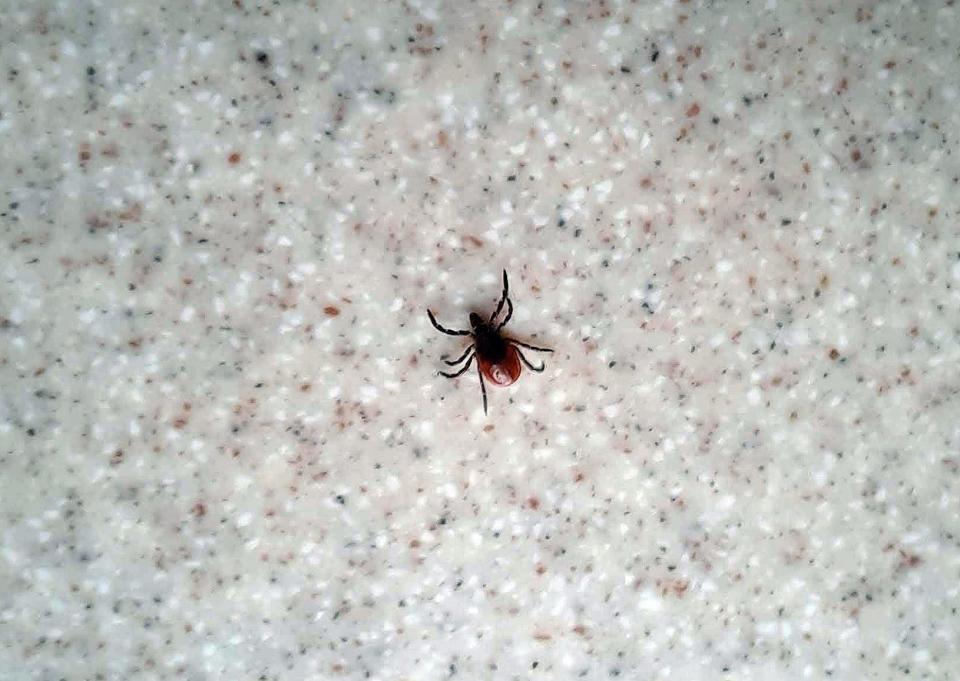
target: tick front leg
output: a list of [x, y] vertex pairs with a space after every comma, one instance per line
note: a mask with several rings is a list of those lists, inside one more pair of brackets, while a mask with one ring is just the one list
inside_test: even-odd
[[513, 312], [513, 305], [511, 300], [508, 297], [507, 300], [508, 310], [505, 318], [498, 324], [497, 331], [498, 331], [504, 327], [508, 323], [512, 316]]
[[[459, 376], [466, 372], [470, 367], [473, 362], [475, 355], [471, 354], [465, 365], [455, 373], [448, 373], [440, 371], [438, 373], [439, 375], [450, 378], [454, 378]], [[478, 366], [479, 369], [479, 363]]]
[[439, 331], [445, 334], [456, 336], [471, 335], [471, 331], [457, 330], [451, 330], [444, 327], [437, 322], [432, 312], [428, 309], [428, 316], [433, 326]]
[[489, 323], [492, 324], [494, 319], [498, 316], [503, 307], [504, 303], [508, 301], [508, 282], [506, 270], [504, 268], [503, 273], [503, 289], [501, 298], [496, 309], [490, 318]]
[[553, 352], [552, 349], [534, 346], [523, 342], [518, 341], [514, 339], [505, 339], [509, 341], [508, 342], [531, 350], [545, 352]]

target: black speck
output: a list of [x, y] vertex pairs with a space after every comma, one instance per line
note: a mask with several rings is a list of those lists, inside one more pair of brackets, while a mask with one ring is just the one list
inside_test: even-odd
[[92, 77], [96, 75], [96, 69], [92, 66], [88, 66], [86, 70], [86, 73], [88, 77]]
[[659, 57], [660, 53], [658, 49], [654, 49], [652, 54], [651, 56], [651, 60], [654, 64], [655, 63]]
[[345, 505], [346, 500], [344, 495], [336, 495], [335, 500], [341, 505]]
[[267, 65], [269, 62], [269, 56], [266, 52], [262, 51], [258, 51], [255, 56], [257, 62], [262, 65]]
[[621, 66], [620, 69], [621, 73], [628, 74], [632, 72], [631, 68], [627, 66]]
[[32, 437], [35, 436], [36, 432], [34, 428], [28, 428], [26, 432], [28, 436]]
[[258, 383], [254, 385], [255, 388], [262, 388], [264, 385], [263, 381]]
[[716, 125], [717, 124], [719, 123], [719, 117], [715, 116], [713, 118], [712, 116], [711, 122]]
[[574, 231], [574, 234], [575, 238], [579, 238], [580, 237], [582, 233], [582, 229], [578, 228]]
[[783, 226], [787, 226], [791, 224], [792, 224], [792, 220], [788, 218], [785, 218], [781, 220], [781, 225]]
[[515, 174], [507, 177], [507, 181], [512, 182], [516, 181], [517, 176]]

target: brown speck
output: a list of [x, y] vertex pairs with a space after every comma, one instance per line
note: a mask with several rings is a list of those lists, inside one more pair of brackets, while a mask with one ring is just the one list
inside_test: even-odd
[[534, 634], [534, 638], [539, 641], [548, 641], [552, 639], [551, 635], [545, 632], [538, 632]]
[[902, 550], [899, 550], [901, 558], [899, 567], [904, 568], [912, 568], [917, 566], [923, 561], [918, 555], [909, 553]]
[[307, 382], [301, 384], [299, 388], [301, 392], [309, 392], [311, 389], [311, 383]]
[[831, 348], [829, 352], [829, 358], [832, 360], [837, 360], [840, 356], [840, 355], [839, 351], [835, 348]]
[[464, 238], [474, 246], [478, 248], [482, 247], [485, 243], [480, 239], [473, 235], [468, 235]]
[[862, 156], [861, 151], [857, 149], [853, 149], [855, 150], [852, 150], [850, 156], [851, 156], [851, 160], [855, 162], [859, 162], [861, 160]]
[[206, 507], [203, 502], [197, 501], [193, 506], [191, 510], [192, 514], [197, 518], [203, 518], [206, 514]]
[[437, 146], [444, 148], [447, 146], [448, 140], [448, 134], [442, 130], [437, 133]]
[[324, 308], [324, 312], [327, 316], [331, 317], [335, 317], [340, 314], [340, 310], [337, 306], [329, 305]]
[[535, 510], [540, 507], [540, 502], [538, 498], [534, 496], [532, 496], [527, 499], [527, 504], [531, 509]]
[[538, 575], [542, 575], [546, 572], [546, 568], [542, 563], [538, 563], [535, 570]]
[[494, 430], [494, 425], [492, 424], [488, 424], [483, 427], [484, 432], [490, 432]]
[[110, 464], [112, 466], [116, 466], [118, 465], [123, 461], [124, 453], [122, 449], [117, 449], [111, 457]]
[[228, 161], [231, 165], [235, 165], [240, 162], [242, 157], [240, 153], [236, 152], [232, 152], [228, 157]]
[[693, 117], [697, 116], [700, 112], [700, 108], [698, 104], [694, 103], [687, 109], [685, 113], [687, 117]]

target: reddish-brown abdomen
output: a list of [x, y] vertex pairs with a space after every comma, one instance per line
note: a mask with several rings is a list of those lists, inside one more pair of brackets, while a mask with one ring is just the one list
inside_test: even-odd
[[478, 356], [478, 361], [480, 369], [484, 377], [492, 384], [503, 387], [508, 386], [515, 382], [519, 377], [521, 373], [521, 364], [516, 349], [512, 346], [507, 346], [506, 355], [499, 362], [491, 362]]

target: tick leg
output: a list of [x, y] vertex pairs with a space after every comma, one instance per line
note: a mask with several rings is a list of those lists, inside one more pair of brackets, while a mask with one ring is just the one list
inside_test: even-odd
[[474, 345], [471, 345], [467, 347], [463, 354], [457, 359], [452, 361], [444, 360], [444, 363], [450, 366], [454, 366], [458, 364], [466, 358], [474, 348]]
[[551, 352], [552, 354], [553, 350], [552, 349], [534, 346], [514, 339], [504, 339], [511, 343], [534, 351]]
[[480, 367], [480, 363], [478, 361], [478, 375], [480, 382], [482, 392], [483, 406], [484, 410], [484, 414], [487, 415], [487, 398], [483, 376], [483, 374]]
[[506, 270], [504, 268], [503, 273], [503, 287], [502, 296], [495, 311], [490, 318], [489, 323], [492, 324], [494, 319], [495, 319], [502, 309], [504, 304], [508, 299], [508, 283]]
[[514, 348], [522, 362], [532, 371], [539, 373], [545, 370], [545, 363], [541, 362], [541, 366], [539, 368], [532, 365], [519, 349]]
[[500, 324], [498, 325], [497, 330], [498, 331], [504, 327], [508, 322], [512, 316], [513, 310], [513, 305], [511, 300], [508, 297], [507, 300], [508, 310], [506, 316]]
[[440, 325], [436, 320], [432, 312], [428, 308], [428, 316], [432, 324], [436, 329], [445, 334], [457, 336], [471, 335], [471, 331], [455, 330], [450, 330]]
[[[474, 359], [474, 355], [471, 355], [465, 365], [455, 373], [438, 372], [439, 375], [450, 378], [454, 378], [459, 376], [466, 372], [470, 367]], [[479, 369], [479, 363], [478, 366]]]

